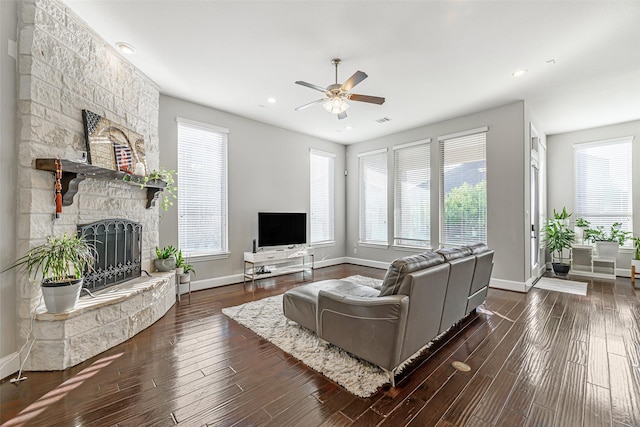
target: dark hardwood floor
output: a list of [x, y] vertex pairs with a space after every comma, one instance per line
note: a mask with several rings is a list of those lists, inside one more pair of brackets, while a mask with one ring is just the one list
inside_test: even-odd
[[[339, 426], [492, 426], [640, 426], [640, 290], [631, 289], [629, 278], [612, 281], [590, 281], [587, 297], [536, 289], [526, 295], [491, 289], [485, 306], [489, 313], [473, 314], [397, 377], [397, 388], [386, 386], [367, 400], [356, 397], [220, 313], [222, 308], [277, 294], [303, 283], [300, 274], [262, 280], [254, 292], [243, 290], [242, 284], [195, 292], [181, 300], [162, 319], [132, 339], [77, 366], [62, 372], [26, 372], [27, 380], [17, 385], [2, 381], [0, 412], [2, 425], [51, 426], [198, 426], [202, 425]], [[382, 278], [385, 271], [351, 265], [316, 269], [314, 280], [360, 275]], [[456, 371], [451, 364], [462, 360], [472, 368], [470, 372]]]

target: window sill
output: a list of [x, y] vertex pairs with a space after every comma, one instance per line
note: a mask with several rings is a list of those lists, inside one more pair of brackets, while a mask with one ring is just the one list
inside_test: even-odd
[[418, 247], [408, 246], [398, 245], [394, 245], [393, 244], [392, 249], [400, 251], [413, 252], [418, 252], [433, 251], [433, 248], [429, 247]]
[[308, 246], [311, 248], [316, 248], [329, 247], [333, 247], [336, 245], [335, 241], [327, 241], [329, 242], [325, 242], [313, 243]]
[[189, 259], [189, 262], [200, 262], [216, 260], [227, 259], [231, 256], [229, 252], [223, 252], [219, 253], [215, 253], [195, 255], [191, 255], [184, 258]]
[[386, 243], [380, 243], [364, 242], [358, 241], [358, 246], [362, 247], [366, 247], [380, 249], [388, 249], [390, 244]]

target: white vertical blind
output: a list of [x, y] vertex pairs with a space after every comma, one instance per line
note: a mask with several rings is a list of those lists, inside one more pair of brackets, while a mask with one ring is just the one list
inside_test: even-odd
[[633, 227], [632, 210], [632, 137], [626, 137], [618, 139], [574, 145], [575, 197], [574, 214], [576, 219], [581, 217], [591, 222], [591, 228], [603, 225], [608, 232], [610, 226], [616, 222], [621, 222], [623, 231], [632, 231]]
[[441, 150], [441, 204], [442, 208], [441, 223], [441, 236], [440, 240], [442, 245], [464, 245], [479, 242], [487, 243], [486, 150], [486, 130], [473, 133], [462, 132], [451, 137], [440, 137]]
[[430, 190], [431, 186], [430, 177], [431, 173], [430, 164], [430, 141], [422, 141], [394, 148], [394, 245], [403, 246], [430, 247]]
[[178, 119], [178, 243], [181, 250], [190, 256], [227, 253], [228, 249], [227, 222], [227, 133], [226, 129], [182, 119]]
[[328, 243], [335, 241], [334, 230], [334, 204], [334, 171], [335, 155], [317, 150], [310, 150], [310, 244]]
[[360, 210], [359, 214], [360, 228], [360, 242], [375, 244], [388, 244], [387, 212], [387, 149], [369, 153], [364, 153], [359, 155], [359, 193]]

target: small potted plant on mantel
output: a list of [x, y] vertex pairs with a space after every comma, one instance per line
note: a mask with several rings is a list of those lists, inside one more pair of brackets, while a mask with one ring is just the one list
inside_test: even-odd
[[620, 246], [624, 245], [625, 241], [629, 238], [630, 232], [624, 231], [621, 230], [622, 224], [621, 222], [616, 222], [611, 225], [609, 232], [605, 231], [604, 226], [599, 226], [595, 228], [589, 228], [585, 229], [585, 240], [593, 242], [595, 244], [597, 253], [599, 258], [616, 259]]
[[575, 238], [575, 234], [573, 230], [569, 228], [568, 219], [572, 214], [567, 212], [565, 207], [561, 212], [554, 211], [554, 218], [548, 220], [543, 228], [544, 236], [544, 242], [552, 257], [552, 267], [555, 275], [560, 276], [566, 276], [570, 269], [569, 256], [565, 256], [567, 251], [571, 249], [573, 243]]
[[70, 236], [66, 234], [56, 237], [52, 236], [48, 237], [46, 242], [33, 248], [4, 271], [15, 267], [26, 272], [31, 280], [35, 281], [42, 276], [41, 287], [45, 306], [50, 313], [60, 313], [74, 308], [79, 297], [83, 282], [83, 277], [86, 271], [91, 271], [97, 255], [95, 248], [81, 237], [77, 235]]

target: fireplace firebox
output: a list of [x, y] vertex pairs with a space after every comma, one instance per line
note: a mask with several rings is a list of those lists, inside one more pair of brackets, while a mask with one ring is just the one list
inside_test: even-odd
[[84, 278], [84, 287], [91, 292], [106, 288], [141, 276], [142, 234], [142, 224], [124, 219], [108, 219], [88, 224], [78, 226], [78, 234], [94, 246], [98, 255], [93, 267], [93, 271], [86, 271]]

